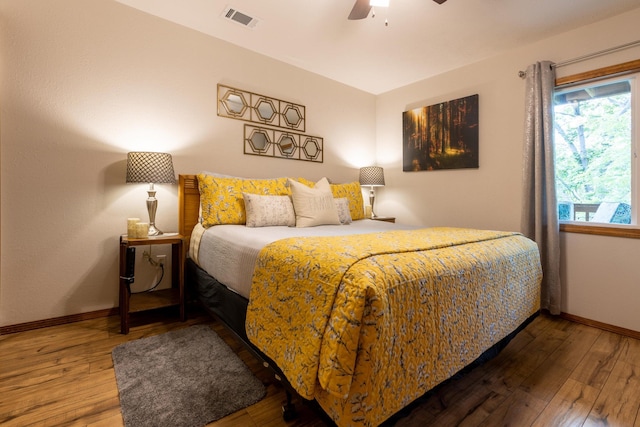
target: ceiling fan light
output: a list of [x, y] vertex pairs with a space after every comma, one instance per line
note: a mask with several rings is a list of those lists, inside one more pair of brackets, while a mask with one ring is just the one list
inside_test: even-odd
[[389, 0], [370, 0], [370, 6], [377, 7], [388, 7], [389, 5]]

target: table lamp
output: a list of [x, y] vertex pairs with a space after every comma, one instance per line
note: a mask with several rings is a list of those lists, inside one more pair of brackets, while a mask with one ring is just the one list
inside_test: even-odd
[[374, 187], [379, 186], [383, 186], [385, 185], [383, 168], [378, 166], [368, 166], [360, 169], [360, 173], [359, 180], [361, 186], [370, 186], [370, 192], [369, 199], [371, 207], [372, 214], [372, 218], [377, 217], [373, 209], [375, 197], [374, 191]]
[[156, 236], [164, 234], [155, 225], [155, 218], [157, 207], [156, 191], [153, 184], [160, 183], [164, 183], [175, 184], [176, 182], [171, 155], [166, 153], [152, 152], [129, 152], [127, 156], [127, 164], [126, 183], [149, 183], [148, 196], [146, 203], [149, 217], [149, 227], [148, 236]]

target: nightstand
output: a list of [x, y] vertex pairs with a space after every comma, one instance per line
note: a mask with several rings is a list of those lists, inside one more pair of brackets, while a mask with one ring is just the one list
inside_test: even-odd
[[371, 219], [379, 221], [383, 221], [388, 222], [395, 223], [395, 217], [384, 217], [378, 216], [376, 217], [372, 217]]
[[[186, 320], [184, 282], [184, 237], [179, 234], [169, 234], [140, 239], [136, 239], [120, 236], [120, 253], [119, 306], [121, 321], [121, 334], [129, 334], [129, 313], [144, 311], [162, 307], [179, 306], [181, 322]], [[137, 246], [160, 245], [168, 245], [172, 245], [172, 287], [155, 291], [136, 293], [131, 293], [130, 286], [135, 276], [128, 274], [127, 263], [127, 257], [129, 249]], [[135, 263], [135, 256], [130, 256], [129, 264]]]

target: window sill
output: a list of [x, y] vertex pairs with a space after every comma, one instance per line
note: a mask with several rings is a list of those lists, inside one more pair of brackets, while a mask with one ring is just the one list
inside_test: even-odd
[[602, 225], [598, 226], [594, 225], [584, 225], [577, 223], [560, 223], [560, 232], [588, 234], [614, 237], [633, 238], [640, 239], [640, 228], [636, 228], [620, 226], [614, 226]]

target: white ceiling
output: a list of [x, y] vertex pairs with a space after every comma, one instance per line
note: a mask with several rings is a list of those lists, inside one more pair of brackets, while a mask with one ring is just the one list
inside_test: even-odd
[[[248, 49], [371, 93], [378, 94], [487, 58], [526, 44], [640, 7], [640, 0], [449, 0], [440, 6], [432, 0], [390, 0], [390, 8], [376, 8], [376, 17], [353, 21], [347, 19], [355, 0], [115, 0], [122, 3]], [[227, 5], [260, 21], [253, 30], [220, 17]]]

